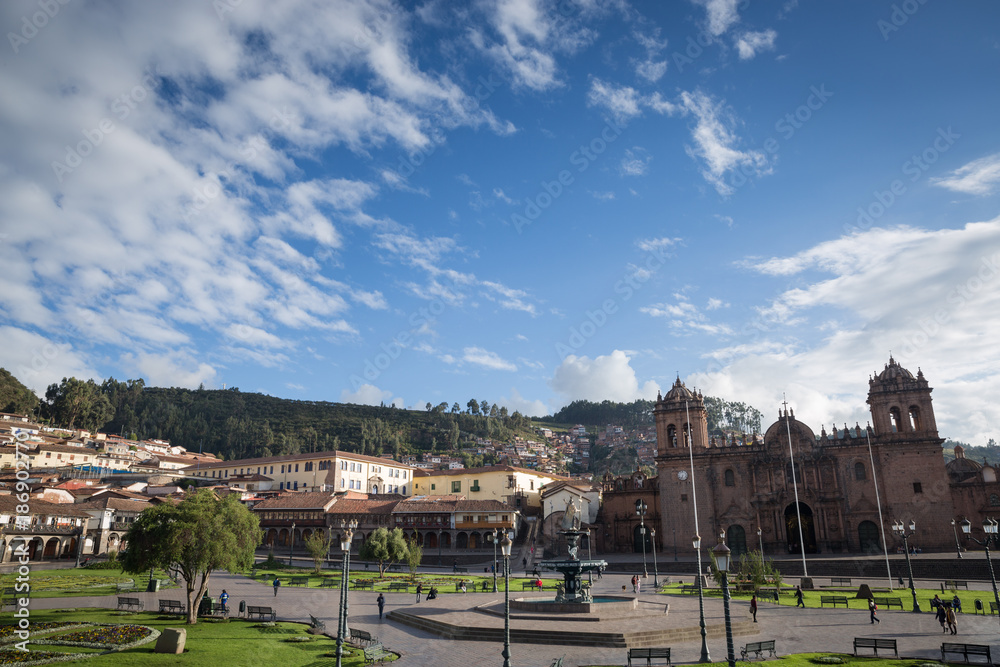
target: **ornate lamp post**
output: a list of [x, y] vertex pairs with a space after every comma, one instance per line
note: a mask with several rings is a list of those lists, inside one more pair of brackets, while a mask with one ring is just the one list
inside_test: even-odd
[[1000, 534], [997, 533], [1000, 526], [996, 520], [990, 518], [983, 520], [983, 528], [985, 533], [984, 540], [981, 541], [971, 536], [971, 523], [968, 519], [964, 519], [961, 523], [962, 531], [967, 538], [984, 547], [987, 561], [991, 577], [991, 581], [995, 599], [998, 609], [1000, 609], [1000, 597], [990, 555], [990, 545], [997, 546], [1000, 542]]
[[730, 596], [728, 584], [728, 570], [730, 562], [730, 549], [724, 544], [725, 533], [720, 533], [720, 542], [713, 550], [713, 554], [715, 555], [716, 565], [722, 576], [722, 582], [724, 601], [725, 622], [727, 642], [727, 659], [729, 667], [735, 667], [735, 657], [730, 610]]
[[504, 648], [502, 653], [503, 659], [503, 667], [510, 667], [510, 632], [509, 621], [510, 617], [509, 598], [510, 559], [512, 544], [509, 535], [505, 528], [503, 538], [500, 543], [501, 551], [504, 561], [504, 577], [505, 585], [504, 608]]
[[757, 534], [759, 542], [759, 546], [761, 555], [763, 556], [762, 532], [762, 527], [758, 527], [757, 530]]
[[644, 524], [644, 519], [647, 509], [647, 504], [641, 499], [636, 501], [635, 505], [637, 514], [640, 518], [640, 532], [642, 545], [643, 563], [643, 574], [644, 578], [648, 578], [648, 574], [646, 560], [646, 551], [645, 547], [646, 541], [646, 536]]
[[699, 603], [699, 622], [701, 638], [701, 654], [699, 662], [704, 663], [712, 662], [711, 661], [707, 644], [707, 636], [705, 620], [703, 588], [700, 547], [701, 543], [701, 539], [699, 535], [695, 535], [692, 539], [693, 548], [696, 551], [698, 568], [697, 575]]
[[656, 533], [655, 528], [651, 528], [650, 531], [652, 542], [651, 540], [652, 550], [652, 557], [654, 565], [654, 592], [658, 590], [658, 566], [656, 558], [655, 548], [656, 538]]
[[493, 573], [493, 592], [498, 593], [497, 580], [497, 573], [496, 571], [498, 563], [497, 558], [498, 532], [494, 526], [494, 529], [486, 534], [486, 539], [493, 543], [494, 550]]
[[893, 533], [902, 538], [904, 543], [904, 549], [908, 571], [909, 585], [913, 600], [913, 613], [920, 613], [921, 611], [917, 600], [912, 573], [912, 569], [909, 555], [908, 538], [915, 534], [915, 521], [911, 519], [908, 527], [910, 532], [906, 533], [906, 527], [901, 520], [892, 524], [892, 529]]
[[349, 558], [353, 533], [357, 526], [357, 521], [352, 521], [349, 525], [342, 521], [341, 526], [342, 532], [340, 544], [343, 553], [340, 598], [338, 621], [336, 656], [336, 667], [342, 667], [343, 645], [347, 631], [349, 572]]
[[950, 522], [953, 528], [953, 532], [955, 536], [957, 556], [961, 560], [963, 557], [959, 540], [956, 527], [956, 520], [952, 518], [951, 522]]
[[440, 567], [442, 564], [442, 539], [443, 531], [439, 528], [437, 532], [438, 540], [438, 551], [439, 549], [438, 558], [438, 566]]
[[291, 528], [289, 539], [289, 567], [293, 566], [292, 565], [292, 553], [294, 542], [294, 533], [296, 524], [293, 521]]

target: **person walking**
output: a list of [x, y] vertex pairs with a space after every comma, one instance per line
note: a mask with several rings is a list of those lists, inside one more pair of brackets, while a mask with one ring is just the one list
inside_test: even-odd
[[805, 607], [803, 599], [803, 593], [800, 586], [796, 586], [795, 594], [796, 602], [796, 607]]
[[935, 616], [942, 628], [943, 633], [947, 631], [946, 624], [947, 620], [947, 616], [946, 612], [945, 603], [939, 602], [937, 606], [937, 610]]
[[280, 589], [281, 584], [280, 580], [276, 575], [273, 583], [274, 597], [276, 597], [279, 587]]
[[385, 603], [385, 599], [383, 594], [379, 592], [376, 602], [378, 607], [379, 617], [380, 621], [382, 619]]
[[228, 611], [227, 605], [229, 597], [229, 595], [224, 588], [220, 596], [220, 605], [223, 612]]
[[754, 623], [757, 623], [757, 613], [758, 607], [756, 595], [753, 595], [750, 602], [750, 611], [752, 615]]
[[527, 557], [524, 557], [522, 560], [523, 566], [526, 571], [527, 568]]
[[635, 591], [637, 595], [641, 593], [641, 577], [638, 575], [636, 575], [635, 582]]
[[880, 623], [880, 619], [878, 619], [877, 614], [877, 604], [875, 603], [873, 598], [869, 598], [868, 603], [868, 607], [870, 614], [870, 624]]
[[422, 587], [422, 583], [418, 583], [416, 589], [416, 603], [419, 603], [421, 600], [421, 596], [423, 588]]
[[637, 591], [636, 586], [637, 588], [637, 576], [635, 575], [630, 579], [633, 590], [634, 595]]
[[953, 635], [957, 635], [957, 617], [954, 608], [949, 604], [946, 609], [946, 619], [949, 631]]

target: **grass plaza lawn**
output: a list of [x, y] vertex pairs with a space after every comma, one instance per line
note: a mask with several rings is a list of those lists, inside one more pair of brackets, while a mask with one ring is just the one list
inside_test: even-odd
[[[97, 569], [79, 568], [71, 569], [33, 570], [31, 576], [31, 589], [30, 593], [32, 598], [50, 598], [110, 595], [117, 593], [117, 585], [132, 583], [134, 591], [146, 591], [150, 578], [148, 572], [138, 575], [128, 575], [117, 569]], [[0, 575], [0, 589], [15, 587], [16, 572]], [[154, 579], [160, 579], [162, 588], [177, 588], [176, 584], [169, 580], [165, 572], [160, 570], [154, 572]]]
[[[92, 655], [85, 660], [58, 664], [92, 664], [96, 666], [121, 666], [138, 667], [182, 664], [203, 667], [222, 665], [277, 665], [293, 667], [325, 667], [333, 664], [336, 641], [321, 635], [310, 635], [305, 624], [282, 622], [268, 624], [238, 619], [224, 620], [201, 620], [194, 626], [185, 625], [181, 618], [153, 613], [128, 613], [97, 609], [33, 610], [30, 619], [32, 626], [44, 623], [86, 622], [90, 623], [146, 626], [161, 631], [165, 628], [184, 628], [187, 634], [184, 656], [154, 653], [155, 642], [118, 652], [93, 656], [100, 650], [44, 644], [27, 644], [32, 653], [43, 651], [87, 653]], [[362, 650], [345, 645], [343, 665], [350, 667], [361, 667], [363, 660]], [[0, 657], [0, 665], [20, 664]], [[4, 635], [3, 628], [10, 625], [6, 618], [5, 625], [0, 625], [0, 638]], [[86, 628], [69, 628], [66, 632], [80, 630]], [[11, 649], [9, 645], [0, 648]]]
[[[422, 584], [425, 595], [432, 585], [437, 588], [439, 594], [456, 593], [456, 585], [465, 580], [468, 592], [481, 591], [483, 582], [487, 582], [488, 591], [492, 592], [493, 575], [489, 573], [477, 574], [454, 574], [419, 572], [414, 579], [408, 571], [387, 571], [381, 578], [377, 569], [359, 571], [352, 568], [350, 572], [350, 584], [352, 591], [358, 582], [372, 582], [374, 591], [388, 592], [390, 583], [407, 583], [412, 594], [418, 582]], [[308, 584], [304, 587], [319, 588], [323, 583], [332, 582], [333, 587], [340, 588], [341, 573], [340, 569], [328, 570], [324, 569], [318, 576], [312, 567], [284, 567], [280, 568], [259, 568], [247, 576], [258, 582], [270, 586], [277, 575], [283, 588], [289, 586], [294, 578], [308, 578]], [[510, 590], [521, 592], [523, 583], [535, 581], [537, 577], [510, 577]], [[552, 578], [542, 580], [546, 588], [554, 589], [558, 582]], [[498, 573], [497, 580], [498, 590], [502, 591], [504, 586], [503, 576]], [[297, 583], [294, 587], [303, 587]]]

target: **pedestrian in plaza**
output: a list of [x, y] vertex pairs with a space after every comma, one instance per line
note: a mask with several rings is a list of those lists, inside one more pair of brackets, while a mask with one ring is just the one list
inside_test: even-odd
[[379, 619], [382, 620], [385, 603], [385, 599], [383, 594], [380, 592], [376, 600], [378, 608], [379, 614]]
[[934, 598], [929, 601], [930, 607], [936, 610], [943, 603], [939, 596], [935, 594]]
[[638, 575], [636, 575], [635, 587], [635, 591], [637, 595], [641, 593], [641, 577]]
[[426, 600], [428, 601], [436, 599], [438, 593], [436, 587], [431, 586], [427, 595]]
[[280, 579], [276, 576], [273, 582], [274, 597], [276, 597], [279, 588], [280, 588], [281, 584]]
[[950, 604], [948, 605], [946, 611], [946, 619], [949, 631], [953, 635], [957, 635], [957, 617], [955, 611]]
[[803, 593], [800, 586], [796, 586], [795, 594], [796, 602], [796, 607], [805, 607], [803, 599]]
[[467, 593], [467, 585], [464, 579], [460, 583], [460, 588], [462, 593]]
[[229, 595], [224, 588], [220, 596], [220, 604], [223, 611], [227, 611], [227, 606]]
[[421, 600], [421, 595], [423, 590], [422, 585], [422, 583], [418, 583], [416, 589], [416, 601], [418, 604]]
[[757, 599], [756, 595], [753, 595], [750, 602], [750, 610], [753, 617], [753, 622], [757, 624], [757, 612], [758, 608]]
[[634, 595], [637, 591], [637, 576], [635, 575], [634, 574], [630, 581], [633, 589], [633, 590]]
[[956, 613], [960, 613], [962, 611], [960, 598], [958, 597], [956, 592], [953, 598], [951, 603]]
[[522, 560], [523, 565], [524, 569], [527, 569], [527, 559], [525, 556]]
[[458, 563], [457, 558], [453, 560], [453, 572], [457, 572], [458, 568]]
[[947, 615], [945, 607], [945, 603], [939, 602], [936, 613], [936, 618], [939, 622], [942, 628], [943, 633], [947, 631], [946, 625], [947, 619]]
[[877, 604], [875, 603], [873, 598], [869, 598], [868, 603], [868, 607], [870, 614], [870, 624], [880, 623], [880, 619], [878, 619], [877, 614]]

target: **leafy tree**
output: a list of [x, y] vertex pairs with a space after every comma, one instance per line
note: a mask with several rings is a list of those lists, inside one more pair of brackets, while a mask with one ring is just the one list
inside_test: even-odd
[[33, 392], [20, 382], [5, 369], [0, 368], [0, 412], [28, 415], [33, 414], [39, 401]]
[[73, 377], [63, 379], [60, 384], [52, 384], [47, 388], [46, 397], [49, 414], [55, 423], [70, 429], [77, 427], [92, 431], [102, 428], [114, 415], [114, 410], [108, 398], [101, 391], [100, 387], [92, 380], [85, 381]]
[[489, 416], [490, 409], [490, 405], [488, 401], [484, 399], [480, 403], [480, 409], [483, 416]]
[[237, 494], [230, 494], [220, 499], [207, 489], [187, 497], [176, 505], [165, 503], [144, 510], [126, 535], [127, 548], [120, 558], [125, 572], [135, 574], [143, 573], [154, 567], [178, 570], [185, 583], [189, 625], [197, 622], [198, 603], [207, 589], [211, 573], [216, 569], [237, 570], [249, 568], [253, 562], [255, 548], [260, 544], [263, 536], [257, 517], [238, 501]]
[[743, 554], [736, 565], [734, 577], [739, 580], [752, 582], [755, 591], [761, 587], [771, 585], [780, 587], [782, 580], [782, 576], [775, 567], [772, 559], [764, 558], [760, 551], [754, 550]]
[[321, 571], [321, 566], [323, 561], [329, 553], [332, 541], [332, 534], [327, 533], [321, 529], [317, 529], [310, 534], [303, 542], [306, 550], [312, 558], [314, 562], [314, 573], [318, 575]]
[[427, 402], [425, 407], [426, 411], [430, 412], [431, 411], [433, 406], [432, 405], [430, 402]]
[[408, 539], [406, 543], [407, 549], [407, 555], [405, 559], [412, 578], [415, 579], [417, 570], [422, 560], [423, 552], [422, 548], [415, 539]]
[[469, 400], [467, 404], [468, 412], [473, 415], [478, 415], [480, 410], [478, 401], [474, 398]]
[[454, 402], [451, 408], [451, 412], [452, 414], [456, 414], [460, 413], [460, 407], [458, 403]]
[[391, 532], [384, 527], [379, 527], [369, 535], [368, 539], [360, 546], [359, 555], [362, 559], [377, 562], [380, 577], [384, 575], [386, 568], [394, 562], [402, 562], [407, 560], [408, 548], [406, 540], [400, 528], [394, 528]]

